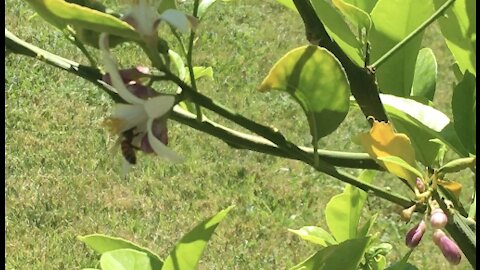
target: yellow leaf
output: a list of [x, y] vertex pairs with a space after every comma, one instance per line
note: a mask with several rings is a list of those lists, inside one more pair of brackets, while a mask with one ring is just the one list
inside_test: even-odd
[[362, 134], [359, 136], [359, 140], [365, 151], [389, 172], [408, 181], [411, 186], [414, 186], [416, 181], [416, 175], [410, 171], [397, 164], [390, 162], [377, 160], [380, 157], [396, 156], [402, 159], [414, 168], [416, 168], [415, 157], [415, 153], [408, 136], [404, 134], [395, 132], [391, 123], [380, 122], [375, 119], [373, 125], [369, 133]]
[[461, 192], [462, 186], [460, 183], [453, 181], [448, 181], [438, 180], [438, 184], [442, 186], [446, 189], [450, 191], [456, 198], [458, 201]]

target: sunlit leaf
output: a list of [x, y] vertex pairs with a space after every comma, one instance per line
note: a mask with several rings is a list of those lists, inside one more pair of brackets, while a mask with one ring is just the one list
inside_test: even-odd
[[[344, 190], [344, 192], [333, 197], [327, 204], [325, 210], [325, 216], [328, 227], [337, 242], [341, 242], [348, 239], [352, 239], [357, 237], [358, 226], [361, 213], [364, 204], [367, 196], [367, 193], [351, 185], [347, 185]], [[365, 171], [358, 177], [362, 181], [368, 183], [372, 181], [376, 173], [375, 171]]]
[[60, 28], [64, 28], [67, 24], [87, 29], [93, 30], [97, 32], [106, 32], [118, 36], [134, 40], [139, 40], [140, 38], [134, 28], [127, 23], [111, 15], [99, 11], [61, 0], [26, 0], [32, 5], [39, 15], [49, 22]]
[[319, 227], [313, 226], [304, 226], [298, 230], [288, 229], [291, 232], [297, 235], [302, 238], [302, 239], [322, 246], [326, 246], [334, 244], [337, 244], [337, 242], [330, 233]]
[[377, 2], [377, 0], [346, 0], [344, 1], [355, 6], [361, 9], [367, 13], [370, 13], [376, 4]]
[[324, 248], [314, 254], [303, 262], [291, 268], [290, 270], [314, 270], [351, 269], [353, 270], [357, 268], [365, 253], [371, 241], [371, 237], [366, 237], [364, 238], [358, 238], [345, 241], [336, 245], [332, 245]]
[[349, 105], [349, 85], [344, 71], [338, 60], [328, 50], [315, 46], [305, 46], [293, 50], [289, 52], [278, 61], [272, 68], [267, 76], [263, 81], [259, 88], [260, 91], [265, 91], [269, 89], [275, 89], [288, 92], [301, 106], [307, 117], [313, 139], [313, 143], [317, 143], [318, 139], [327, 135], [334, 131], [344, 119], [348, 111]]
[[102, 270], [154, 270], [151, 266], [149, 256], [145, 253], [137, 250], [131, 249], [119, 249], [110, 251], [103, 253], [100, 259], [100, 263]]
[[314, 8], [317, 15], [324, 25], [326, 30], [330, 37], [334, 40], [353, 62], [359, 66], [364, 66], [364, 61], [362, 52], [362, 45], [357, 39], [336, 9], [324, 0], [316, 0], [311, 2]]
[[462, 158], [453, 160], [444, 165], [436, 171], [439, 173], [445, 174], [446, 173], [454, 173], [469, 168], [474, 168], [476, 165], [476, 156], [472, 156], [474, 157]]
[[375, 120], [369, 133], [360, 135], [360, 142], [367, 153], [391, 173], [408, 181], [411, 186], [415, 185], [416, 175], [408, 170], [397, 164], [389, 162], [383, 162], [377, 159], [381, 157], [394, 156], [399, 157], [412, 167], [416, 167], [415, 160], [415, 153], [409, 137], [404, 134], [396, 133], [390, 123], [380, 122]]
[[147, 254], [150, 259], [151, 267], [154, 270], [161, 269], [163, 265], [163, 262], [158, 255], [154, 253], [148, 249], [137, 245], [127, 240], [121, 238], [115, 237], [99, 234], [91, 234], [93, 235], [79, 236], [77, 237], [78, 239], [97, 252], [101, 254], [111, 251], [115, 250], [124, 249], [131, 249], [143, 252]]
[[454, 88], [452, 100], [452, 110], [454, 121], [454, 126], [458, 136], [462, 143], [469, 152], [470, 153], [475, 153], [476, 149], [476, 78], [466, 70], [463, 80]]
[[[443, 36], [445, 37], [446, 43], [453, 55], [460, 68], [461, 72], [463, 73], [467, 70], [476, 75], [476, 0], [456, 0], [453, 5], [445, 12], [446, 16], [443, 16], [438, 19]], [[435, 8], [437, 9], [446, 2], [444, 0], [434, 0]]]
[[372, 26], [372, 21], [368, 13], [359, 8], [354, 5], [350, 4], [345, 1], [341, 0], [332, 0], [332, 2], [350, 21], [352, 23], [358, 27], [359, 28], [364, 28], [368, 34]]
[[[371, 16], [374, 26], [371, 31], [369, 37], [371, 45], [371, 64], [377, 60], [425, 21], [433, 12], [433, 6], [431, 1], [405, 0], [379, 0], [372, 11]], [[419, 34], [400, 49], [376, 70], [376, 76], [380, 89], [383, 93], [392, 94], [399, 96], [409, 96], [412, 86], [415, 67], [418, 52], [420, 48], [423, 34]]]
[[410, 95], [413, 96], [417, 96], [426, 98], [432, 101], [435, 93], [436, 88], [437, 72], [437, 63], [433, 51], [429, 48], [422, 48], [419, 52], [416, 62], [414, 78], [412, 88]]
[[218, 225], [233, 207], [231, 206], [226, 209], [221, 211], [212, 217], [204, 221], [198, 225], [192, 230], [182, 237], [182, 238], [175, 246], [165, 261], [162, 270], [195, 270], [207, 243], [213, 234]]
[[400, 166], [404, 169], [405, 169], [413, 173], [420, 178], [424, 177], [423, 176], [421, 172], [419, 170], [412, 166], [402, 159], [396, 156], [385, 156], [383, 157], [378, 157], [378, 159], [382, 161], [386, 164], [386, 163], [393, 164]]

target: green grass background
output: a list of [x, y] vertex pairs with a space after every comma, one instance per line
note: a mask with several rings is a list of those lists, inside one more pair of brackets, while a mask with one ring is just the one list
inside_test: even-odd
[[[202, 258], [199, 269], [283, 269], [293, 266], [317, 249], [287, 231], [307, 225], [317, 225], [325, 228], [324, 208], [330, 197], [342, 191], [344, 186], [340, 181], [316, 172], [302, 163], [250, 152], [232, 149], [221, 141], [170, 120], [170, 147], [186, 158], [185, 163], [173, 165], [152, 156], [140, 156], [140, 162], [131, 172], [128, 180], [120, 178], [120, 154], [111, 152], [114, 141], [101, 126], [102, 119], [110, 114], [112, 104], [108, 97], [90, 83], [30, 58], [10, 54], [5, 60], [5, 129], [5, 247], [6, 269], [77, 269], [95, 266], [99, 256], [85, 247], [75, 236], [97, 233], [119, 236], [150, 248], [165, 258], [176, 241], [203, 219], [232, 204], [237, 205], [217, 229]], [[259, 122], [277, 127], [291, 140], [301, 145], [309, 145], [308, 127], [300, 108], [286, 96], [278, 93], [257, 93], [256, 88], [276, 60], [291, 49], [306, 44], [303, 26], [300, 17], [273, 1], [239, 0], [215, 5], [200, 26], [194, 59], [195, 65], [213, 66], [214, 81], [199, 81], [201, 91], [238, 112]], [[9, 0], [6, 4], [5, 24], [10, 31], [29, 42], [65, 57], [86, 63], [80, 52], [63, 38], [61, 34], [37, 17], [25, 1]], [[389, 261], [397, 260], [408, 250], [404, 243], [404, 235], [421, 217], [415, 216], [414, 223], [406, 224], [398, 219], [399, 208], [379, 198], [370, 197], [363, 216], [381, 213], [374, 229], [381, 239], [394, 245]], [[424, 42], [434, 49], [439, 65], [439, 77], [435, 102], [448, 116], [453, 76], [449, 69], [453, 61], [437, 29], [428, 29]], [[321, 140], [321, 148], [360, 151], [351, 141], [352, 136], [367, 129], [367, 125], [358, 110], [352, 109], [339, 130]], [[431, 240], [430, 230], [410, 259], [420, 269], [451, 269]], [[137, 49], [133, 51], [131, 45], [116, 49], [126, 67], [146, 61]], [[401, 187], [394, 179], [380, 173], [375, 183], [397, 189]], [[463, 262], [454, 269], [471, 269], [464, 257]], [[209, 118], [224, 122], [207, 112]], [[468, 186], [470, 181], [460, 180]]]

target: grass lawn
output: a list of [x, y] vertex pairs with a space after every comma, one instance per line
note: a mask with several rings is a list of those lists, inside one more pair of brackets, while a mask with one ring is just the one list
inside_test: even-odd
[[[30, 58], [11, 55], [5, 58], [5, 129], [5, 233], [6, 269], [77, 269], [94, 267], [99, 257], [76, 239], [77, 235], [101, 233], [122, 237], [148, 247], [164, 257], [180, 237], [203, 219], [232, 204], [237, 206], [218, 227], [204, 254], [199, 269], [285, 269], [304, 259], [316, 250], [314, 246], [301, 240], [286, 229], [311, 225], [326, 227], [323, 209], [330, 198], [341, 191], [344, 186], [342, 182], [322, 174], [299, 162], [230, 148], [219, 140], [173, 121], [169, 122], [171, 148], [186, 158], [185, 163], [173, 165], [151, 156], [139, 156], [140, 163], [131, 171], [128, 180], [120, 177], [121, 154], [110, 151], [115, 142], [101, 125], [103, 118], [109, 115], [112, 105], [108, 97], [90, 83]], [[276, 60], [289, 50], [305, 44], [303, 24], [297, 15], [272, 1], [239, 0], [215, 5], [200, 26], [194, 59], [195, 65], [213, 66], [214, 81], [199, 81], [201, 91], [229, 107], [259, 122], [277, 127], [289, 138], [300, 145], [309, 145], [308, 125], [299, 106], [286, 96], [278, 93], [257, 93], [256, 88]], [[25, 40], [62, 56], [87, 63], [79, 51], [35, 14], [25, 1], [11, 0], [6, 2], [5, 24], [10, 31]], [[415, 223], [404, 224], [397, 214], [401, 209], [385, 201], [371, 197], [364, 212], [365, 217], [380, 212], [378, 221], [374, 228], [381, 240], [391, 243], [394, 248], [389, 258], [396, 261], [409, 250], [404, 243], [404, 235]], [[439, 63], [439, 79], [435, 101], [444, 112], [450, 101], [453, 76], [449, 70], [452, 60], [437, 29], [429, 29], [424, 42], [434, 49]], [[339, 130], [321, 141], [321, 148], [360, 151], [349, 139], [368, 127], [359, 111], [353, 108]], [[410, 260], [421, 269], [451, 269], [427, 233]], [[130, 46], [117, 49], [124, 66], [138, 64], [144, 58]], [[398, 181], [379, 173], [375, 183], [399, 189]], [[465, 257], [456, 269], [471, 269]], [[459, 173], [460, 180], [468, 189], [472, 183]], [[207, 113], [208, 118], [221, 121], [215, 115]]]

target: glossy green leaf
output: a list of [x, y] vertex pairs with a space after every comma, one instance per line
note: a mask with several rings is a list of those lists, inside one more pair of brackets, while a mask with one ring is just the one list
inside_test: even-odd
[[452, 110], [454, 121], [454, 126], [458, 136], [465, 148], [471, 153], [475, 153], [476, 149], [476, 78], [470, 72], [466, 71], [462, 81], [454, 88], [452, 100]]
[[[371, 63], [377, 60], [425, 21], [433, 12], [433, 6], [431, 1], [405, 0], [379, 0], [371, 13], [371, 17], [374, 25], [370, 33], [371, 53]], [[405, 97], [410, 95], [412, 85], [417, 56], [420, 47], [423, 34], [419, 34], [403, 47], [399, 50], [376, 70], [376, 75], [380, 90], [384, 93]]]
[[319, 227], [313, 226], [304, 226], [298, 230], [288, 229], [291, 232], [297, 235], [302, 238], [302, 239], [322, 246], [326, 246], [334, 244], [338, 244], [337, 243], [331, 234]]
[[166, 259], [162, 270], [195, 270], [205, 248], [207, 243], [213, 234], [214, 231], [218, 225], [233, 207], [232, 205], [226, 209], [221, 211], [215, 215], [199, 224], [192, 230], [185, 235], [175, 246]]
[[415, 96], [427, 98], [428, 100], [433, 101], [434, 94], [436, 89], [437, 71], [437, 64], [434, 53], [430, 48], [422, 48], [419, 52], [416, 62], [414, 78], [412, 88], [410, 95]]
[[350, 22], [357, 26], [359, 28], [364, 28], [368, 34], [372, 26], [372, 21], [368, 13], [357, 7], [342, 0], [332, 0], [332, 3], [341, 11], [344, 16], [350, 20]]
[[377, 0], [346, 0], [344, 1], [355, 6], [361, 9], [367, 13], [370, 13], [376, 4], [377, 2]]
[[417, 160], [421, 162], [425, 165], [431, 165], [435, 160], [441, 145], [431, 140], [438, 138], [461, 156], [467, 155], [466, 151], [457, 137], [449, 118], [446, 115], [430, 106], [425, 105], [411, 99], [402, 98], [390, 95], [381, 94], [380, 97], [390, 118], [393, 122], [395, 127], [399, 132], [407, 134], [411, 138]]
[[[446, 16], [440, 17], [438, 20], [442, 33], [445, 38], [448, 47], [452, 53], [463, 74], [467, 69], [476, 76], [476, 0], [456, 0], [452, 6], [446, 12]], [[434, 0], [435, 8], [438, 9], [441, 5], [445, 3], [445, 0]]]
[[267, 76], [263, 81], [259, 88], [260, 91], [265, 91], [271, 89], [286, 91], [300, 104], [306, 115], [309, 123], [311, 134], [313, 138], [313, 144], [317, 143], [318, 139], [327, 135], [334, 131], [344, 119], [348, 111], [349, 105], [349, 85], [344, 71], [340, 63], [328, 50], [315, 46], [303, 46], [289, 52], [278, 61], [272, 68]]
[[152, 270], [149, 257], [146, 253], [137, 250], [131, 249], [118, 249], [112, 251], [106, 252], [102, 255], [100, 259], [100, 263], [102, 270]]
[[368, 236], [370, 233], [372, 227], [376, 220], [378, 216], [378, 213], [370, 217], [366, 223], [360, 228], [358, 230], [357, 236], [362, 237]]
[[[348, 239], [352, 239], [357, 237], [357, 233], [359, 221], [362, 209], [366, 199], [367, 193], [351, 185], [347, 185], [344, 190], [344, 192], [333, 197], [327, 204], [325, 210], [325, 215], [327, 224], [330, 231], [338, 243], [342, 242]], [[359, 177], [361, 181], [368, 183], [372, 181], [376, 173], [375, 171], [363, 171]]]
[[293, 2], [293, 0], [275, 0], [278, 2], [288, 8], [296, 12], [298, 12]]
[[423, 178], [423, 174], [416, 168], [412, 166], [402, 159], [402, 158], [394, 156], [387, 156], [385, 157], [379, 157], [378, 159], [382, 161], [395, 164], [400, 166], [413, 173], [420, 178]]
[[213, 79], [213, 71], [212, 67], [196, 66], [197, 67], [193, 67], [193, 71], [195, 79], [204, 78], [209, 79]]
[[93, 235], [80, 236], [76, 237], [83, 242], [89, 247], [101, 254], [111, 251], [115, 250], [124, 249], [131, 249], [140, 251], [145, 253], [149, 256], [152, 270], [159, 270], [162, 268], [163, 262], [158, 255], [154, 253], [148, 249], [137, 245], [127, 240], [120, 238], [99, 234], [91, 234]]
[[357, 39], [336, 9], [324, 0], [315, 0], [311, 1], [317, 15], [324, 25], [326, 30], [330, 37], [334, 40], [353, 62], [359, 66], [364, 66], [364, 57], [361, 52], [362, 50], [362, 45]]
[[383, 270], [385, 269], [387, 264], [386, 257], [381, 255], [378, 256], [374, 258], [373, 257], [373, 261], [370, 261], [369, 267], [370, 266], [372, 270]]
[[338, 269], [353, 270], [357, 268], [365, 253], [371, 241], [371, 237], [366, 237], [364, 238], [358, 238], [345, 241], [336, 245], [332, 245], [324, 248], [314, 254], [303, 262], [291, 268], [291, 270], [327, 270]]
[[109, 14], [75, 4], [60, 0], [27, 0], [37, 12], [41, 16], [48, 22], [60, 28], [64, 28], [67, 24], [85, 29], [93, 30], [97, 32], [107, 32], [114, 35], [134, 40], [139, 40], [140, 38], [134, 28], [127, 23]]

